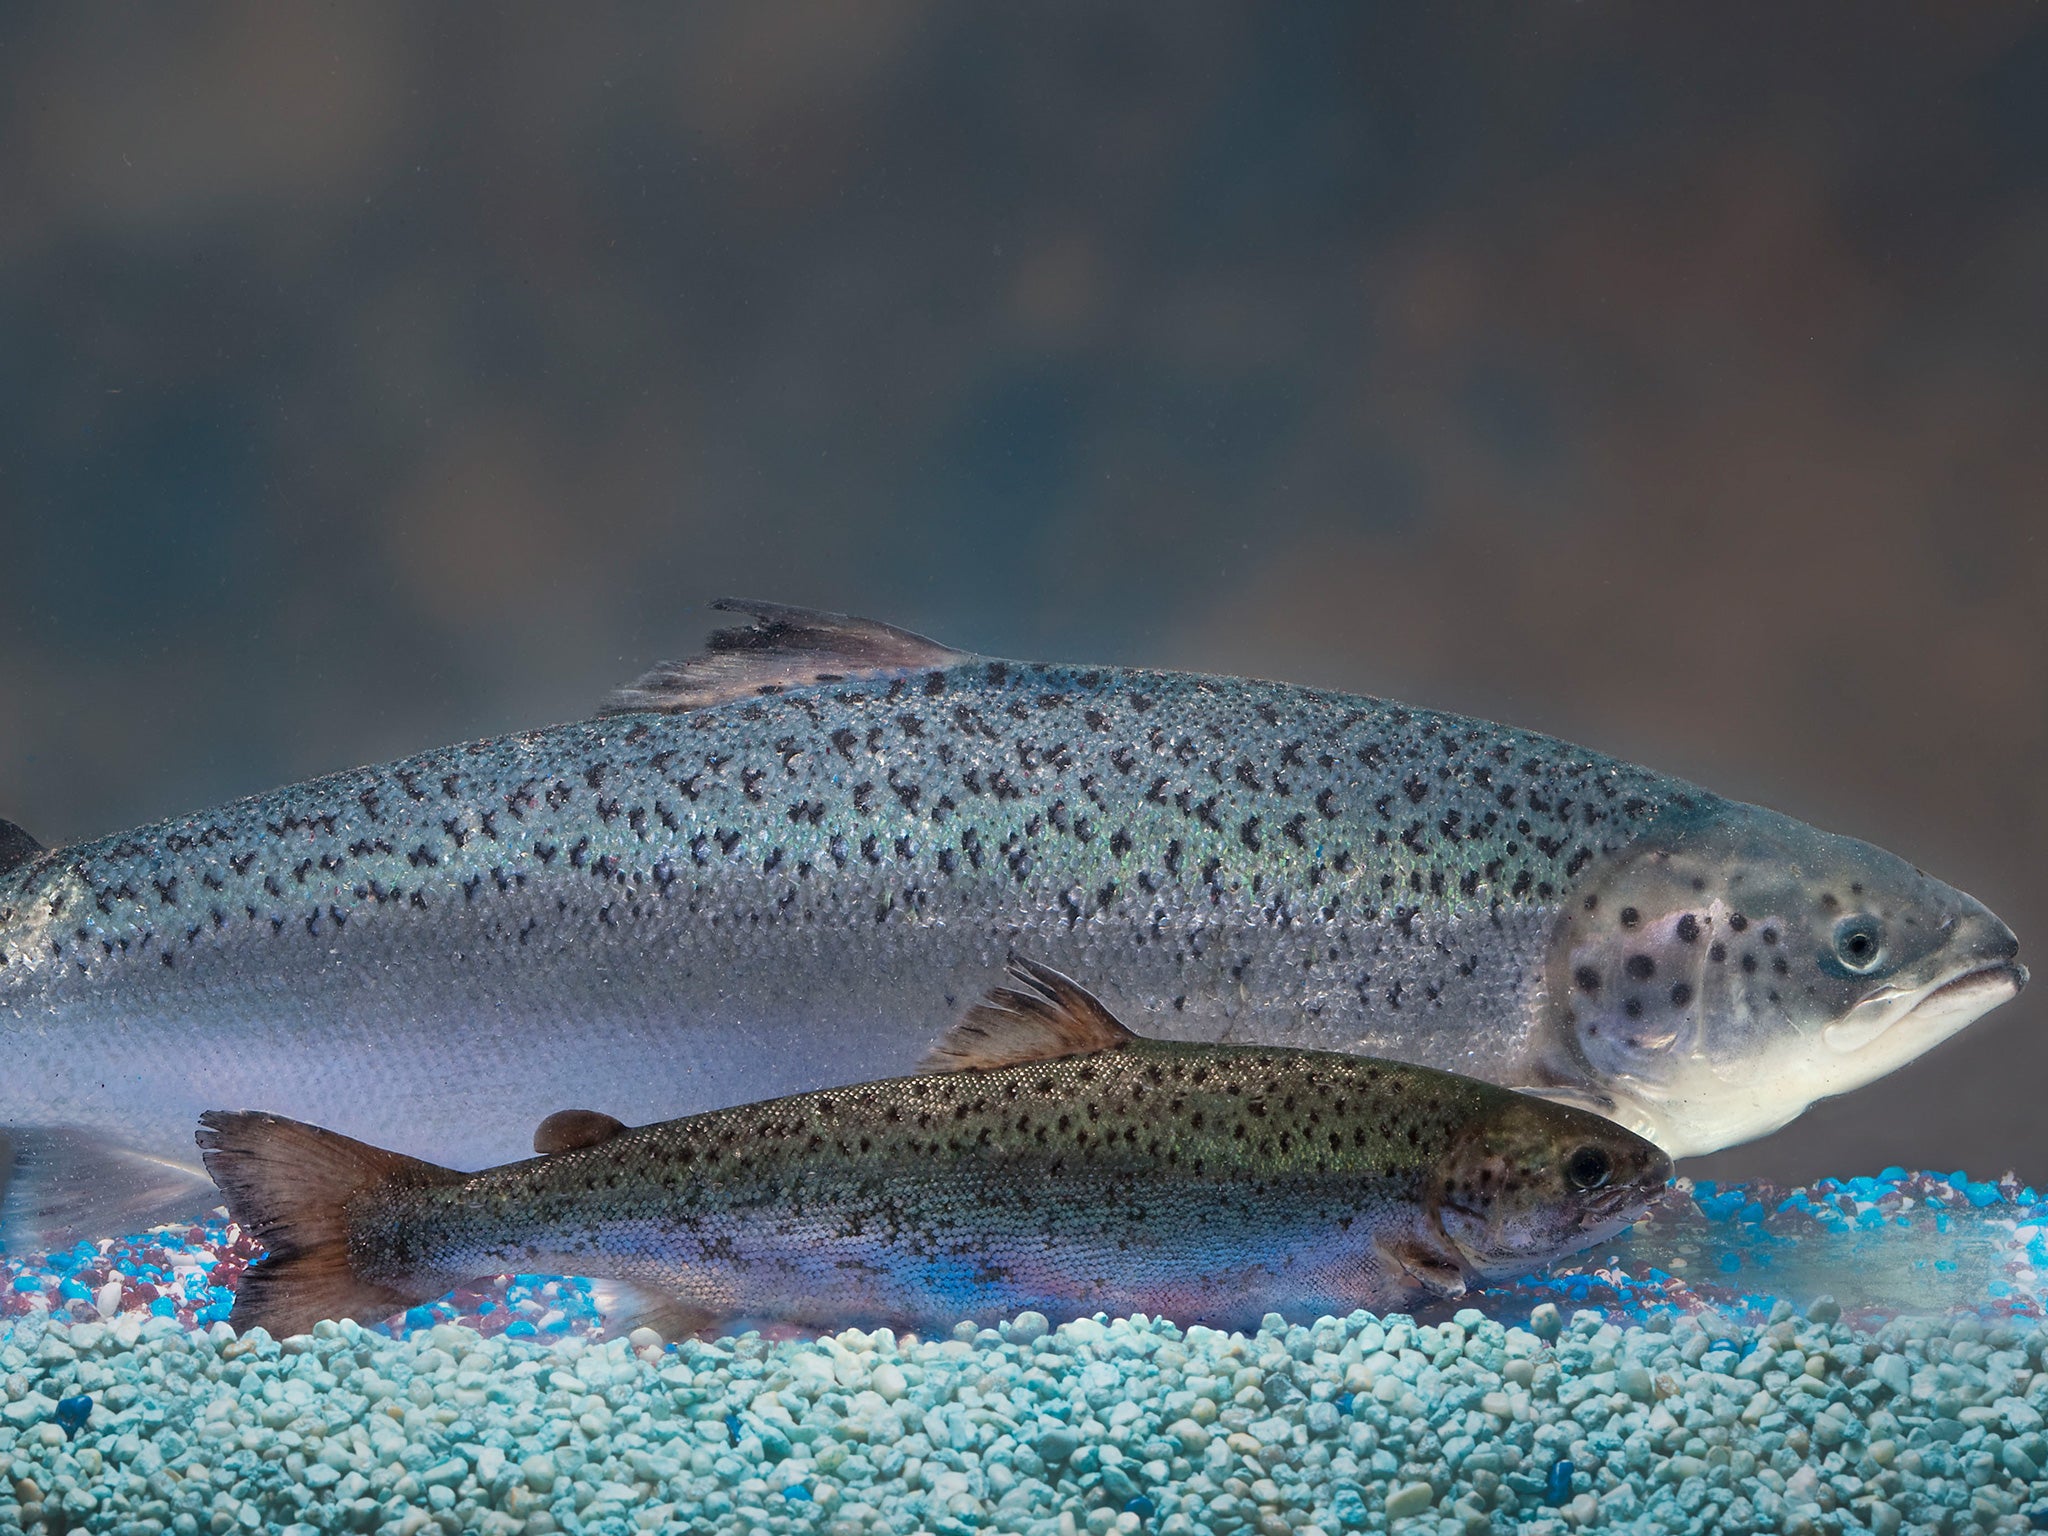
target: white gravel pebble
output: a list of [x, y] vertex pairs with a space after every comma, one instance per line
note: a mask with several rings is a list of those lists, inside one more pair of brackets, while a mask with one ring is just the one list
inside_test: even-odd
[[1471, 1311], [1437, 1327], [1363, 1314], [1243, 1336], [1149, 1321], [1021, 1319], [935, 1341], [857, 1332], [777, 1344], [752, 1335], [661, 1350], [645, 1340], [531, 1342], [438, 1325], [401, 1342], [343, 1323], [294, 1340], [184, 1330], [173, 1319], [71, 1324], [26, 1317], [0, 1336], [0, 1529], [83, 1529], [183, 1536], [359, 1531], [391, 1536], [629, 1536], [659, 1530], [853, 1533], [1328, 1536], [1393, 1527], [1416, 1536], [1564, 1536], [1572, 1530], [2019, 1533], [2048, 1511], [2048, 1336], [2028, 1325], [1928, 1322], [1861, 1332], [1824, 1306], [1801, 1318], [1784, 1306], [1764, 1325], [1668, 1316], [1634, 1327], [1539, 1307], [1530, 1328], [1509, 1328]]

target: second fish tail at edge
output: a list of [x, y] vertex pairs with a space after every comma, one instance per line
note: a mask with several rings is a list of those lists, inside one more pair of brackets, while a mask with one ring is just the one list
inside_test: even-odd
[[426, 1187], [463, 1182], [466, 1175], [293, 1120], [258, 1112], [210, 1111], [202, 1115], [198, 1141], [208, 1171], [219, 1185], [236, 1220], [265, 1246], [269, 1257], [240, 1278], [235, 1307], [237, 1328], [262, 1326], [278, 1339], [304, 1333], [320, 1320], [377, 1321], [432, 1298], [447, 1289], [430, 1276], [404, 1289], [362, 1277], [350, 1260], [347, 1206], [364, 1195], [390, 1187]]

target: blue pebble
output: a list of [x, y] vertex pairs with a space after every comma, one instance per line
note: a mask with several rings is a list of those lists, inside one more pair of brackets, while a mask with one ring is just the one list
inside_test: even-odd
[[1123, 1507], [1124, 1512], [1135, 1514], [1143, 1521], [1152, 1518], [1156, 1511], [1155, 1503], [1146, 1496], [1141, 1494], [1126, 1501]]
[[1561, 1506], [1570, 1498], [1575, 1465], [1570, 1459], [1560, 1459], [1552, 1465], [1547, 1478], [1545, 1492], [1546, 1502], [1553, 1506]]
[[1334, 1405], [1341, 1416], [1350, 1416], [1353, 1410], [1354, 1400], [1353, 1394], [1347, 1392], [1339, 1395], [1335, 1400]]
[[42, 1288], [42, 1281], [36, 1277], [25, 1274], [17, 1277], [13, 1282], [12, 1289], [18, 1293], [27, 1293], [40, 1292]]
[[537, 1330], [532, 1322], [522, 1318], [509, 1323], [503, 1331], [507, 1337], [528, 1338], [535, 1337]]
[[404, 1327], [409, 1330], [429, 1328], [434, 1325], [436, 1318], [432, 1309], [425, 1306], [416, 1306], [405, 1312]]
[[800, 1483], [792, 1483], [783, 1490], [784, 1498], [791, 1501], [808, 1502], [812, 1501], [812, 1496], [808, 1489]]
[[176, 1302], [172, 1298], [159, 1296], [149, 1304], [149, 1311], [151, 1315], [159, 1317], [176, 1317]]
[[59, 1400], [54, 1411], [54, 1419], [65, 1430], [67, 1439], [74, 1438], [90, 1417], [94, 1404], [90, 1395], [75, 1395]]

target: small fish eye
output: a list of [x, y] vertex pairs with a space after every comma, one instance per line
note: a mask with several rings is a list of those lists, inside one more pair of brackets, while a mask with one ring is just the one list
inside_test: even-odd
[[1588, 1145], [1580, 1147], [1572, 1153], [1566, 1164], [1565, 1173], [1568, 1181], [1576, 1190], [1589, 1191], [1605, 1185], [1613, 1172], [1610, 1156], [1600, 1147]]
[[1878, 965], [1883, 953], [1883, 937], [1881, 928], [1874, 919], [1865, 914], [1845, 918], [1837, 924], [1833, 938], [1834, 955], [1841, 965], [1853, 972], [1866, 972]]

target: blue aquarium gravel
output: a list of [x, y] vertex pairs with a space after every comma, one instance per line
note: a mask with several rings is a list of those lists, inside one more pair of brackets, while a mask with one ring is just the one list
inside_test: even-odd
[[2048, 1528], [2048, 1337], [2042, 1321], [2048, 1211], [2022, 1186], [1891, 1172], [1799, 1190], [1684, 1188], [1654, 1218], [1575, 1269], [1481, 1297], [1446, 1318], [1270, 1319], [1252, 1336], [1140, 1318], [1050, 1324], [1033, 1313], [938, 1340], [865, 1333], [773, 1340], [756, 1334], [666, 1348], [650, 1333], [600, 1342], [588, 1286], [538, 1277], [511, 1277], [373, 1329], [325, 1323], [307, 1338], [236, 1337], [217, 1316], [253, 1250], [225, 1223], [76, 1248], [12, 1264], [0, 1342], [0, 1529], [156, 1532], [617, 1533], [663, 1530], [1021, 1532], [1415, 1533], [2013, 1531]]

